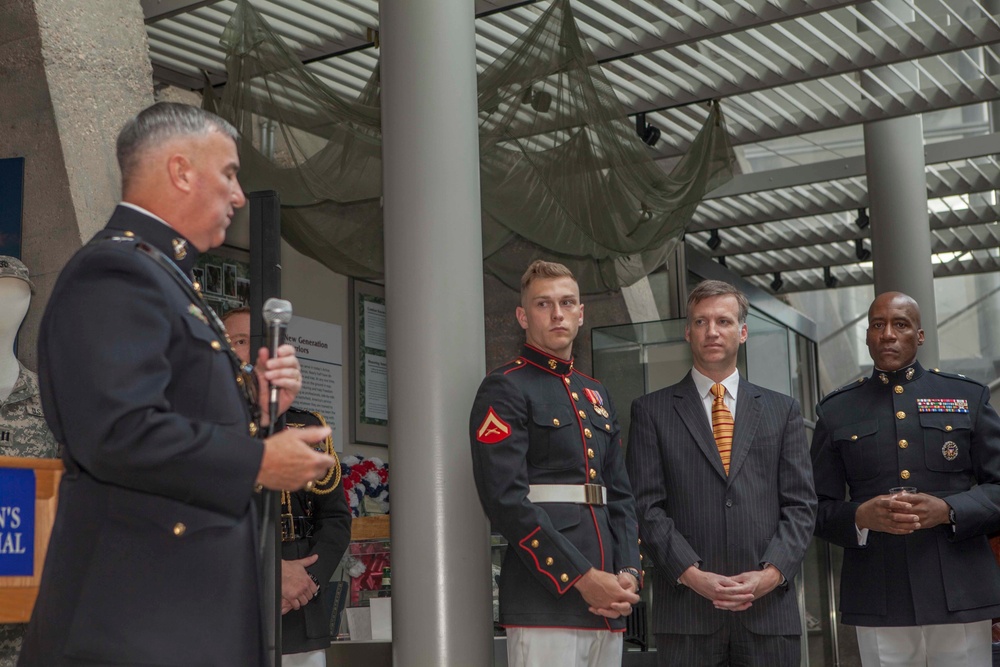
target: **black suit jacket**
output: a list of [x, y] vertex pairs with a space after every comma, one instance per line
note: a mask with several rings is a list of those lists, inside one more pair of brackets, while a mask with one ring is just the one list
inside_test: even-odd
[[[690, 373], [679, 383], [634, 400], [626, 461], [636, 500], [643, 549], [655, 562], [653, 625], [655, 633], [710, 634], [720, 629], [733, 612], [716, 610], [711, 602], [676, 581], [691, 564], [724, 576], [760, 569], [768, 562], [776, 567], [789, 583], [797, 573], [811, 537], [816, 507], [808, 448], [799, 407], [794, 399], [741, 380], [738, 390], [730, 471], [725, 473], [705, 409]], [[801, 625], [793, 586], [780, 586], [737, 615], [746, 627], [757, 634], [800, 635]]]
[[[1000, 418], [990, 405], [988, 388], [967, 378], [923, 369], [918, 363], [891, 373], [878, 373], [826, 396], [818, 408], [819, 419], [811, 447], [819, 506], [815, 535], [844, 547], [840, 607], [845, 623], [863, 626], [904, 626], [971, 622], [1000, 616], [1000, 574], [985, 535], [1000, 529]], [[945, 499], [955, 512], [956, 526], [941, 525], [902, 536], [870, 531], [866, 546], [858, 546], [855, 515], [860, 504], [897, 486], [910, 486]]]
[[[250, 417], [225, 350], [225, 344], [196, 312], [189, 297], [162, 267], [135, 249], [139, 237], [174, 258], [173, 240], [182, 238], [169, 227], [128, 207], [119, 207], [99, 238], [115, 238], [83, 247], [62, 270], [43, 317], [39, 340], [39, 381], [46, 420], [63, 449], [66, 471], [38, 598], [19, 664], [25, 667], [54, 667], [60, 665], [257, 665], [263, 661], [255, 515], [251, 498], [262, 455], [262, 443], [248, 434]], [[176, 262], [187, 273], [198, 252], [188, 243], [185, 258]]]

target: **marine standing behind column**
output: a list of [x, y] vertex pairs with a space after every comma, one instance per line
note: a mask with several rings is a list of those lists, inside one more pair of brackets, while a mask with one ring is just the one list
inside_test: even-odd
[[[856, 625], [863, 666], [890, 664], [905, 667], [981, 667], [991, 665], [991, 618], [1000, 616], [1000, 574], [985, 535], [1000, 528], [1000, 418], [989, 403], [989, 389], [967, 377], [924, 369], [915, 356], [924, 339], [919, 306], [911, 297], [896, 291], [878, 295], [869, 308], [866, 341], [874, 366], [873, 374], [832, 393], [820, 402], [812, 453], [819, 507], [815, 534], [844, 548], [840, 603], [843, 623]], [[889, 494], [896, 487], [911, 487], [916, 492]]]
[[583, 320], [583, 307], [574, 275], [564, 265], [538, 260], [530, 265], [521, 280], [521, 303], [515, 314], [527, 337], [519, 358], [491, 372], [482, 382], [470, 416], [473, 467], [480, 499], [493, 527], [509, 540], [500, 575], [500, 621], [506, 629], [509, 667], [620, 667], [626, 616], [639, 598], [640, 572], [634, 504], [623, 464], [618, 421], [609, 395], [599, 382], [573, 369], [572, 346]]

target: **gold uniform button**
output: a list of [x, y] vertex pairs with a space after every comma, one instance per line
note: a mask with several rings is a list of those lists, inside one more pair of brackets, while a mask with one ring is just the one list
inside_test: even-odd
[[254, 422], [250, 422], [248, 429], [250, 435], [252, 436], [256, 436], [258, 432], [258, 427], [256, 423]]
[[896, 412], [896, 419], [901, 420], [905, 419], [906, 415], [904, 411], [900, 411]]
[[254, 491], [257, 493], [261, 493], [263, 490], [263, 485], [261, 484], [256, 484], [254, 487]]
[[901, 439], [898, 444], [899, 448], [904, 449], [908, 448], [908, 441], [905, 439]]
[[910, 478], [910, 472], [907, 470], [902, 470], [900, 473], [901, 480], [902, 479], [906, 480]]
[[944, 430], [947, 432], [949, 432], [953, 430], [953, 427], [950, 425], [946, 425]]
[[572, 392], [571, 395], [574, 401], [578, 401], [579, 400], [579, 396], [577, 392]]
[[550, 566], [554, 564], [554, 559], [551, 557], [547, 557], [545, 560], [545, 565]]
[[564, 573], [560, 575], [560, 581], [564, 583], [568, 582], [569, 578], [567, 574], [565, 573]]
[[209, 344], [211, 345], [212, 349], [217, 351], [221, 349], [222, 345], [221, 344], [218, 340], [214, 340]]
[[173, 532], [175, 536], [179, 537], [183, 535], [186, 531], [186, 527], [184, 523], [178, 522], [173, 528]]
[[592, 433], [590, 429], [585, 427], [584, 431], [585, 437], [589, 439], [590, 438], [592, 438]]
[[553, 418], [552, 423], [556, 426], [560, 426], [560, 420], [557, 418]]
[[238, 375], [237, 374], [236, 379], [237, 384], [242, 385], [244, 382], [243, 376], [242, 375]]
[[854, 441], [858, 440], [858, 436], [855, 434], [853, 435], [852, 435], [850, 439], [853, 441]]
[[123, 232], [124, 236], [131, 238], [135, 236], [133, 232], [131, 231], [125, 231]]
[[589, 459], [593, 459], [595, 457], [595, 453], [593, 449], [592, 448], [588, 448], [587, 453]]
[[637, 540], [637, 544], [640, 545], [642, 544], [642, 542], [641, 538], [638, 538]]
[[591, 469], [589, 473], [590, 480], [591, 479], [595, 479], [597, 475], [597, 473], [596, 469]]
[[537, 539], [531, 541], [530, 546], [533, 548], [538, 548], [539, 546], [539, 542]]
[[640, 554], [640, 561], [642, 561], [644, 560], [644, 556], [641, 552]]
[[567, 377], [565, 377], [564, 380], [565, 384], [568, 385], [570, 384], [570, 379]]
[[523, 363], [524, 362], [520, 359], [519, 359], [515, 361], [515, 365], [522, 365]]
[[904, 388], [900, 385], [896, 385], [894, 388], [894, 392], [897, 394], [901, 394], [904, 393]]
[[611, 430], [611, 425], [606, 423], [605, 425], [605, 429], [609, 431]]
[[201, 292], [201, 284], [197, 281], [193, 281], [192, 284], [192, 288], [197, 292]]
[[578, 413], [581, 419], [586, 419], [587, 415], [585, 411], [583, 410], [579, 410]]

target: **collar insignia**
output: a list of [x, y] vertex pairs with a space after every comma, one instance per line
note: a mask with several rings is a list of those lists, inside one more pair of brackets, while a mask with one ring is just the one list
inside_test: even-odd
[[174, 254], [174, 259], [178, 261], [184, 260], [187, 256], [187, 244], [186, 240], [178, 238], [173, 238], [172, 243]]

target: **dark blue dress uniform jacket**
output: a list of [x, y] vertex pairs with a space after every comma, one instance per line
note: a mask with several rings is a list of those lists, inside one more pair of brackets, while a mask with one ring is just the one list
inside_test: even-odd
[[[39, 338], [39, 380], [46, 421], [63, 448], [66, 469], [40, 591], [19, 664], [25, 667], [108, 665], [244, 666], [262, 664], [260, 597], [258, 585], [257, 536], [252, 499], [263, 443], [249, 435], [250, 417], [222, 340], [192, 311], [190, 298], [160, 265], [134, 248], [139, 237], [174, 259], [174, 239], [183, 240], [171, 228], [130, 208], [119, 206], [101, 236], [120, 239], [85, 245], [64, 267], [45, 312]], [[187, 273], [198, 253], [188, 242], [185, 258], [176, 262]]]
[[[341, 477], [334, 487], [318, 485], [319, 494], [302, 490], [290, 493], [291, 513], [292, 517], [306, 517], [311, 527], [310, 535], [304, 536], [297, 531], [298, 539], [287, 540], [283, 537], [281, 550], [283, 560], [297, 560], [316, 554], [320, 557], [314, 564], [305, 569], [321, 583], [319, 594], [304, 607], [290, 611], [282, 616], [282, 654], [290, 654], [323, 649], [330, 645], [330, 623], [333, 604], [330, 579], [337, 568], [350, 541], [352, 520]], [[291, 408], [286, 414], [287, 427], [319, 426], [324, 425], [314, 413]], [[315, 446], [317, 450], [326, 451], [322, 444]], [[339, 477], [339, 463], [334, 478]]]
[[[500, 576], [500, 620], [502, 625], [624, 630], [624, 619], [608, 619], [591, 613], [573, 584], [592, 567], [614, 573], [625, 567], [640, 568], [634, 503], [624, 467], [617, 417], [607, 392], [599, 382], [574, 370], [571, 364], [526, 345], [520, 358], [490, 373], [480, 386], [470, 418], [473, 467], [480, 499], [493, 527], [509, 541]], [[560, 503], [535, 504], [527, 500], [529, 484], [603, 484], [607, 489], [607, 506]], [[584, 389], [599, 392], [609, 416], [604, 418]], [[492, 437], [489, 428], [499, 428]]]
[[[845, 548], [840, 605], [844, 623], [863, 626], [905, 626], [971, 622], [1000, 616], [1000, 574], [985, 535], [1000, 528], [1000, 418], [990, 405], [988, 388], [964, 377], [924, 370], [918, 363], [891, 373], [879, 372], [828, 395], [820, 404], [812, 451], [819, 508], [815, 534]], [[854, 518], [859, 504], [896, 486], [910, 486], [945, 499], [955, 512], [956, 526], [942, 525], [900, 536], [870, 530], [866, 546], [858, 547]]]

